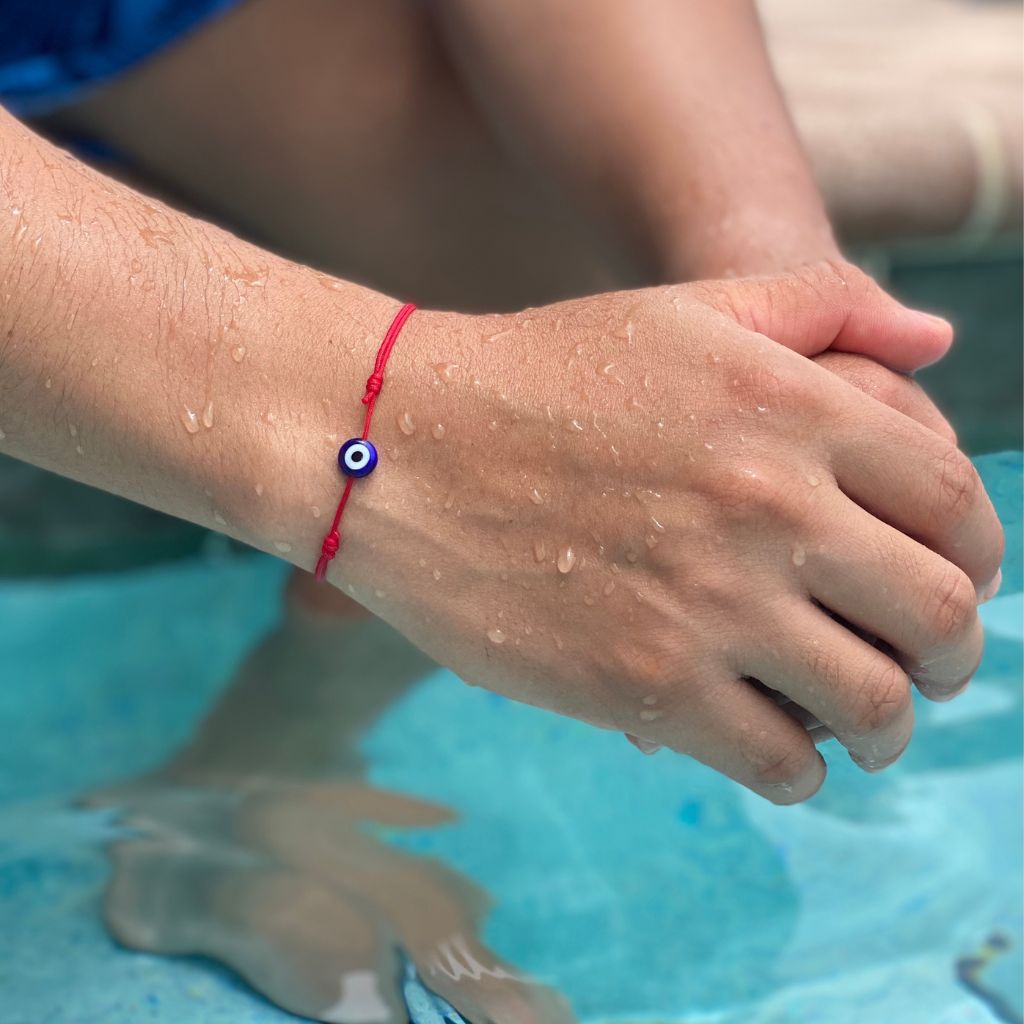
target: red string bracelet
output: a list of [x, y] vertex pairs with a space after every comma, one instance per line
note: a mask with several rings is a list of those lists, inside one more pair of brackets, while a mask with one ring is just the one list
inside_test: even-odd
[[369, 475], [377, 465], [378, 455], [375, 447], [368, 439], [375, 403], [383, 384], [385, 367], [402, 328], [416, 308], [414, 304], [404, 304], [394, 318], [379, 348], [373, 371], [366, 383], [366, 389], [362, 401], [366, 407], [362, 436], [347, 441], [339, 450], [338, 459], [339, 468], [346, 477], [346, 483], [334, 515], [331, 528], [324, 538], [319, 559], [315, 571], [316, 578], [323, 580], [328, 566], [337, 553], [340, 545], [339, 525], [351, 492], [354, 480]]

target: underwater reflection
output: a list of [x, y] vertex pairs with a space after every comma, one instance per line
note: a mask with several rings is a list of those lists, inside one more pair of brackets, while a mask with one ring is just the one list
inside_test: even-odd
[[409, 1018], [400, 990], [406, 958], [415, 965], [424, 984], [476, 1024], [491, 1021], [544, 1024], [574, 1020], [563, 997], [519, 973], [483, 945], [478, 932], [489, 902], [481, 888], [438, 861], [400, 851], [378, 834], [386, 830], [435, 828], [455, 819], [445, 807], [367, 785], [357, 747], [358, 738], [382, 711], [435, 665], [394, 631], [333, 591], [317, 599], [321, 609], [302, 604], [293, 589], [283, 623], [253, 651], [190, 743], [164, 767], [145, 777], [89, 795], [87, 803], [117, 806], [131, 835], [108, 848], [114, 871], [105, 896], [106, 921], [116, 938], [127, 946], [152, 953], [206, 955], [229, 965], [269, 999], [295, 1014], [341, 1024], [401, 1023]]

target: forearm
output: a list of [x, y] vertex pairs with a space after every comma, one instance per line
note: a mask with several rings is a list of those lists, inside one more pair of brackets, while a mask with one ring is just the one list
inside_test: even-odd
[[771, 71], [753, 3], [741, 0], [709, 4], [668, 0], [646, 0], [641, 6], [603, 0], [581, 5], [564, 0], [454, 0], [443, 8], [457, 55], [496, 119], [559, 168], [574, 187], [586, 190], [597, 204], [614, 209], [667, 277], [706, 277], [771, 271], [835, 254], [835, 245], [821, 200]]
[[0, 444], [0, 451], [213, 528], [311, 567], [324, 526], [310, 510], [336, 501], [337, 473], [331, 471], [339, 434], [358, 423], [358, 400], [373, 357], [374, 335], [385, 327], [393, 302], [366, 289], [338, 282], [260, 250], [100, 176], [35, 136], [15, 120], [0, 112]]

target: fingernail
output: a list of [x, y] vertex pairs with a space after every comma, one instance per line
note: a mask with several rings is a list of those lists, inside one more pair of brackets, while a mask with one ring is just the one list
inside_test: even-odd
[[646, 755], [653, 755], [662, 749], [662, 745], [637, 737], [630, 737], [631, 741], [636, 748]]
[[963, 694], [970, 684], [973, 674], [963, 680], [952, 689], [946, 692], [938, 694], [928, 694], [929, 698], [937, 703], [945, 703], [953, 700]]
[[893, 761], [882, 761], [866, 758], [863, 759], [852, 753], [850, 755], [851, 759], [858, 767], [867, 772], [872, 773], [880, 772], [890, 765]]
[[851, 751], [850, 756], [854, 763], [864, 770], [871, 773], [877, 773], [891, 766], [902, 757], [910, 743], [909, 736], [897, 753], [882, 757], [874, 757], [870, 756], [862, 758]]
[[993, 579], [985, 586], [980, 591], [978, 595], [978, 603], [983, 604], [995, 597], [1000, 589], [1002, 581], [1002, 573], [1000, 568]]

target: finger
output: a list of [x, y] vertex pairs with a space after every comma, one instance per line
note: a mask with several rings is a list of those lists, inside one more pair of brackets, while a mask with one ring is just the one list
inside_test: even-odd
[[814, 358], [817, 365], [838, 376], [864, 393], [923, 425], [953, 444], [958, 443], [955, 431], [921, 387], [910, 377], [893, 371], [864, 356], [830, 350]]
[[845, 746], [856, 763], [869, 770], [880, 770], [896, 760], [909, 742], [913, 727], [910, 679], [900, 666], [814, 606], [794, 601], [793, 607], [787, 608], [784, 623], [786, 646], [760, 649], [751, 654], [747, 670], [761, 681], [783, 693], [826, 728]]
[[841, 262], [820, 261], [780, 275], [700, 283], [689, 286], [700, 298], [747, 328], [762, 334], [803, 355], [815, 355], [830, 348], [865, 355], [895, 370], [907, 373], [936, 361], [947, 352], [952, 341], [952, 327], [941, 318], [907, 308], [885, 292], [861, 270]]
[[725, 677], [686, 692], [686, 719], [683, 724], [670, 712], [653, 721], [651, 715], [660, 713], [646, 709], [639, 714], [646, 716], [638, 726], [647, 740], [691, 756], [777, 804], [792, 804], [807, 799], [819, 789], [825, 777], [825, 766], [807, 732], [802, 726], [744, 680]]
[[844, 543], [808, 546], [799, 576], [811, 596], [822, 606], [886, 644], [926, 697], [939, 700], [949, 699], [964, 687], [980, 661], [983, 641], [974, 585], [959, 568], [860, 509], [850, 507], [837, 495], [837, 509], [824, 512], [832, 518], [845, 517]]
[[977, 472], [967, 456], [932, 431], [875, 402], [867, 423], [861, 407], [832, 436], [832, 469], [843, 492], [883, 522], [912, 537], [963, 570], [980, 590], [990, 583], [999, 568], [1003, 552], [1003, 531]]
[[747, 676], [747, 680], [750, 685], [767, 696], [782, 710], [796, 721], [811, 734], [823, 728], [821, 722], [809, 711], [798, 704], [784, 692], [775, 689], [754, 676]]

